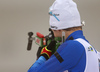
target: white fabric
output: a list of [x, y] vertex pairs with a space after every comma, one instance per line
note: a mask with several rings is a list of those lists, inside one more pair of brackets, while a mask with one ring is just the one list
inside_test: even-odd
[[100, 61], [100, 52], [97, 51], [98, 58]]
[[96, 53], [94, 48], [87, 42], [84, 40], [80, 38], [75, 40], [77, 40], [77, 41], [81, 43], [84, 47], [86, 52], [86, 64], [85, 71], [83, 72], [99, 72], [99, 64], [98, 57], [98, 53]]
[[[50, 16], [50, 20], [49, 20], [51, 28], [52, 29], [56, 30], [69, 28], [72, 27], [82, 26], [80, 18], [80, 15], [78, 11], [77, 6], [75, 2], [72, 1], [74, 0], [56, 0], [50, 8], [49, 12], [52, 12], [53, 15]], [[59, 20], [59, 21], [53, 16], [54, 14]]]
[[[98, 52], [96, 53], [94, 48], [87, 42], [81, 38], [77, 38], [79, 39], [74, 39], [79, 42], [84, 46], [86, 54], [86, 64], [85, 71], [83, 72], [99, 72], [99, 63], [100, 63], [98, 59], [100, 59], [100, 52]], [[67, 70], [63, 72], [68, 72], [68, 70]]]

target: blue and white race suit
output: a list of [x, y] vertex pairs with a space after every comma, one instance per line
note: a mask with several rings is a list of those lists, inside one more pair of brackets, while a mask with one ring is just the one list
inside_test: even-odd
[[55, 53], [46, 61], [46, 59], [42, 56], [36, 61], [28, 71], [29, 72], [99, 72], [99, 67], [98, 54], [94, 47], [91, 45], [89, 43], [85, 38], [83, 35], [83, 32], [81, 30], [77, 30], [79, 31], [76, 31], [69, 35], [65, 42], [59, 46], [59, 47]]

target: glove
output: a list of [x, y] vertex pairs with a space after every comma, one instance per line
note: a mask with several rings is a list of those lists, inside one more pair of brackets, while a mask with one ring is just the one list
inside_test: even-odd
[[51, 57], [53, 49], [56, 45], [56, 41], [54, 40], [52, 40], [49, 45], [42, 48], [43, 47], [39, 47], [37, 54], [37, 60], [40, 56], [44, 56], [46, 59], [47, 60]]
[[37, 55], [37, 61], [40, 56], [41, 50], [45, 47], [39, 47], [36, 55]]

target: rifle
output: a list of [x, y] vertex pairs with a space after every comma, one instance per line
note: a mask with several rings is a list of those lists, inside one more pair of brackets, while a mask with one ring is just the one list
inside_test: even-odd
[[52, 52], [53, 50], [52, 54], [56, 51], [61, 44], [62, 43], [62, 39], [59, 37], [54, 37], [53, 31], [49, 28], [50, 33], [49, 34], [45, 36], [42, 34], [38, 32], [37, 32], [35, 37], [32, 37], [34, 33], [33, 32], [29, 32], [28, 35], [29, 36], [28, 41], [27, 50], [30, 51], [31, 49], [33, 40], [35, 40], [35, 42], [39, 47], [37, 54], [37, 57], [40, 53], [42, 48], [49, 45], [52, 40], [55, 40], [56, 42], [56, 44], [54, 48], [51, 49], [53, 49]]

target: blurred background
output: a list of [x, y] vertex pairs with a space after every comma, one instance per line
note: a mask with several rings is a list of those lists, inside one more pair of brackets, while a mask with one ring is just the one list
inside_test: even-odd
[[[50, 32], [48, 31], [49, 25], [49, 17], [48, 12], [49, 8], [52, 4], [55, 1], [53, 0], [0, 0], [0, 72], [27, 72], [27, 71], [31, 65], [35, 62], [36, 58], [36, 54], [38, 47], [33, 41], [32, 49], [31, 51], [27, 51], [28, 36], [27, 33], [31, 31], [34, 32], [34, 37], [36, 34], [36, 32], [39, 32], [45, 35], [46, 35]], [[77, 3], [79, 11], [81, 15], [81, 19], [85, 21], [86, 23], [86, 24], [83, 28], [84, 34], [91, 44], [99, 51], [100, 51], [100, 47], [99, 43], [100, 39], [99, 37], [100, 37], [100, 17], [100, 0], [73, 0]]]

